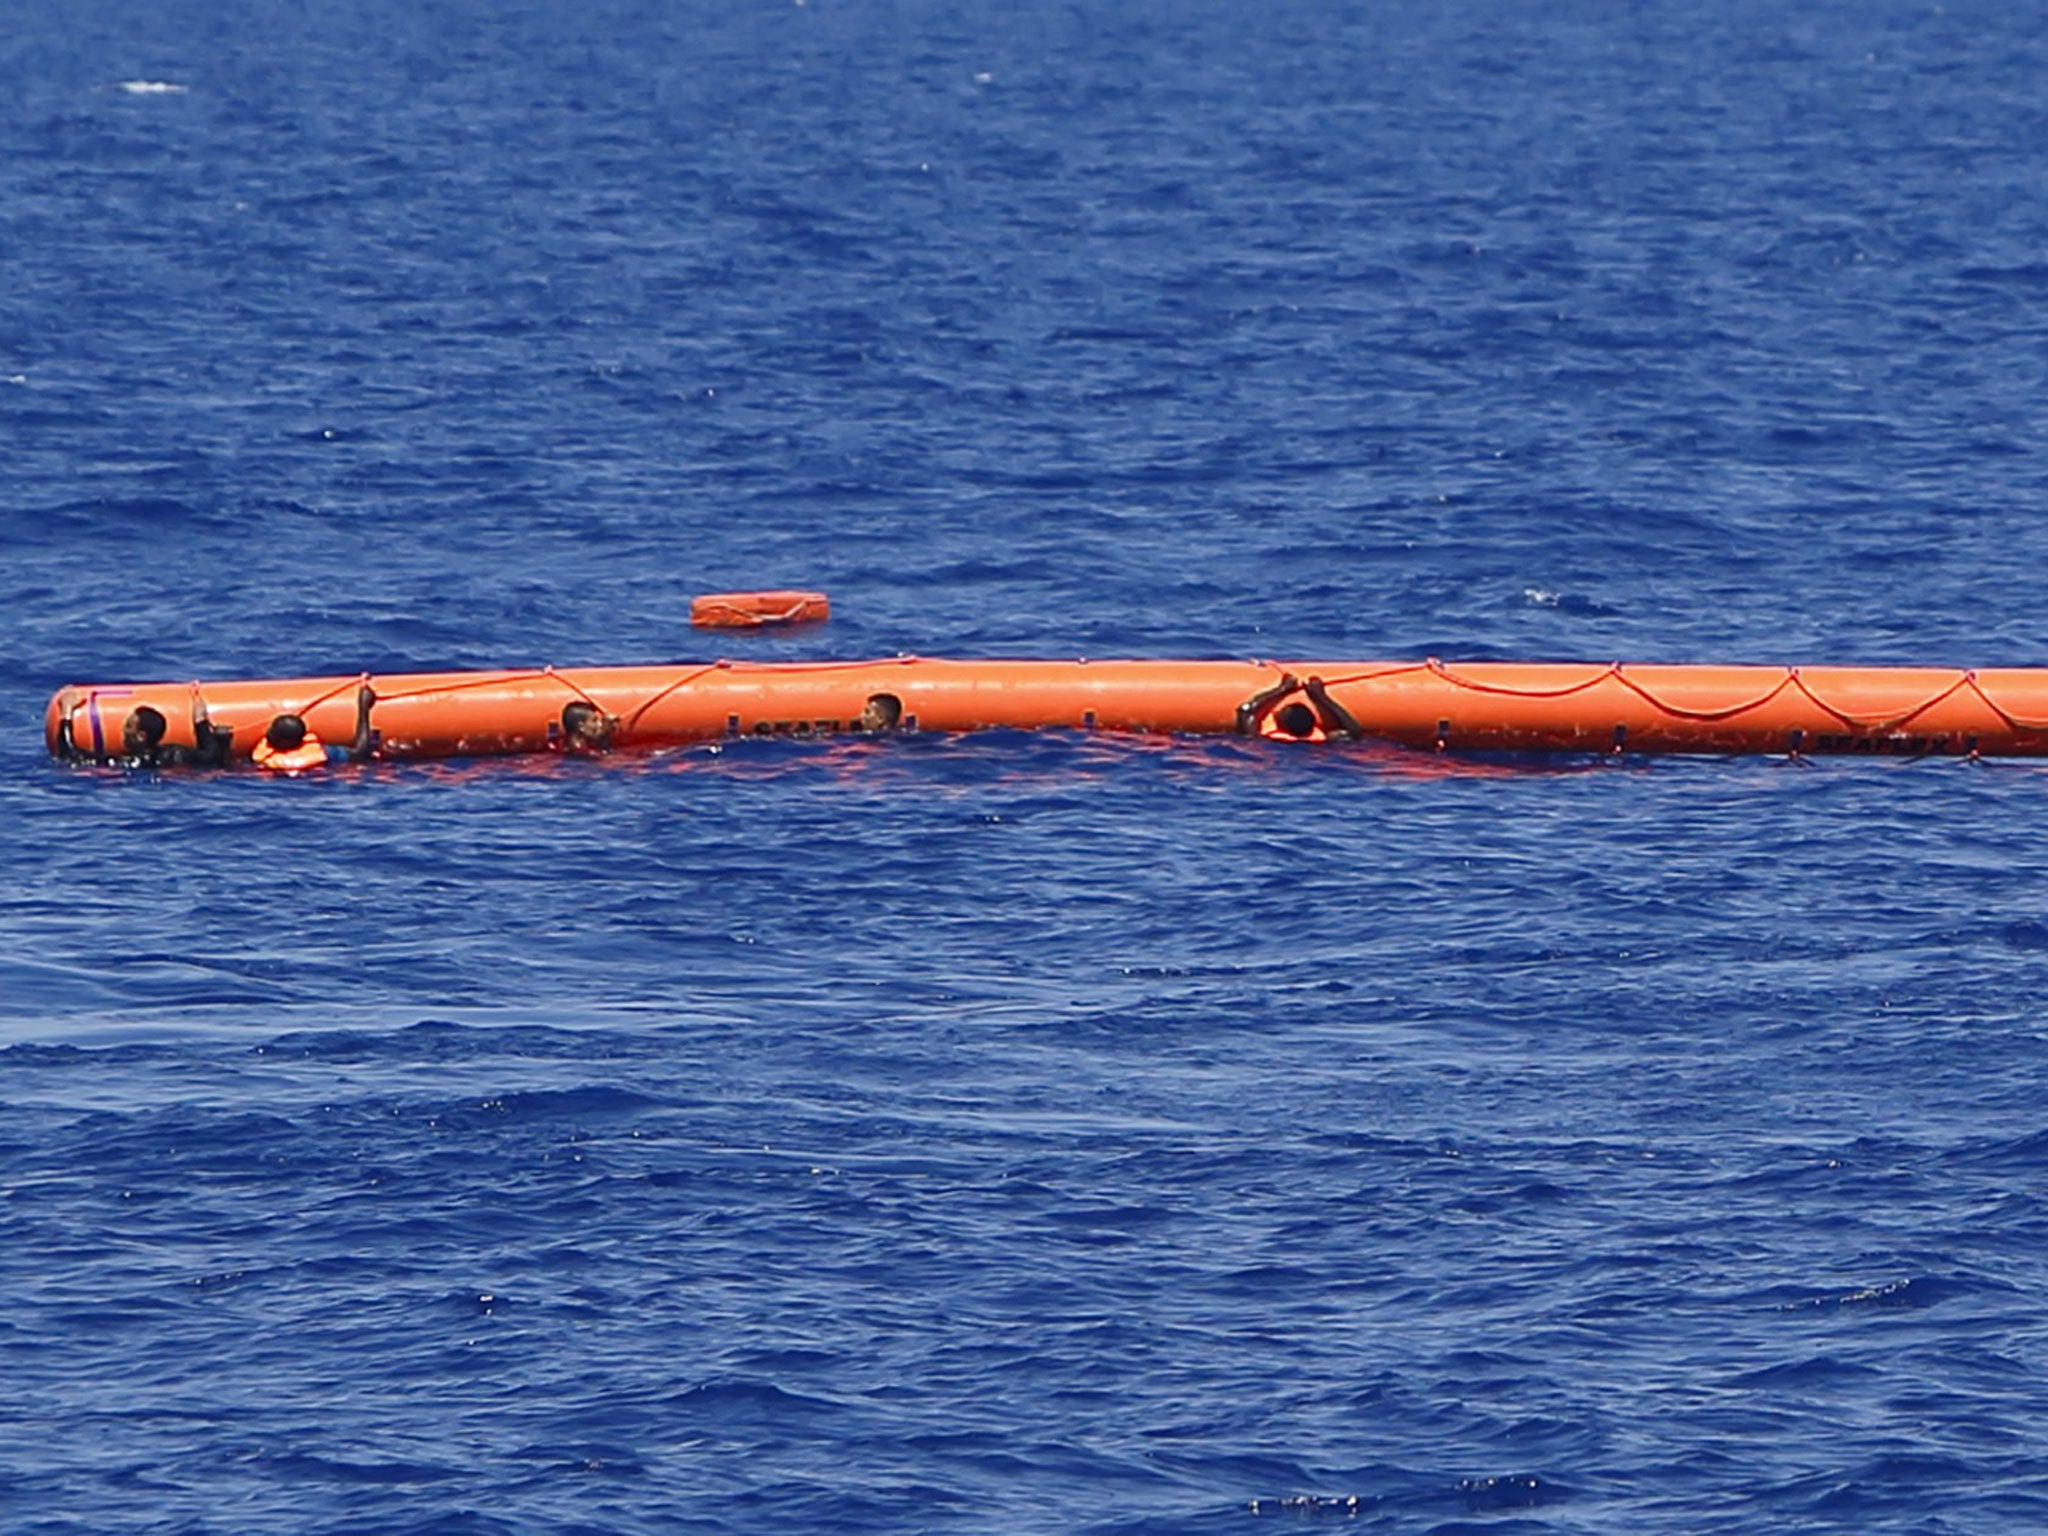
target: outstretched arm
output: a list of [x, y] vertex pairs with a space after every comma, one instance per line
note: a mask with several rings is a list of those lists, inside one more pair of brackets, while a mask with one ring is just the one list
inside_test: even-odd
[[83, 759], [86, 755], [77, 745], [73, 737], [72, 724], [75, 707], [68, 688], [63, 696], [55, 739], [57, 756], [62, 760], [70, 761]]
[[1364, 729], [1350, 712], [1327, 692], [1326, 686], [1320, 677], [1310, 676], [1304, 689], [1315, 707], [1324, 730], [1330, 733], [1341, 733], [1351, 740], [1361, 739], [1365, 734]]
[[211, 723], [206, 702], [194, 692], [191, 714], [195, 743], [195, 760], [198, 767], [217, 768], [225, 766], [233, 736], [232, 729], [216, 727]]
[[374, 754], [375, 738], [371, 723], [371, 712], [377, 700], [373, 687], [366, 680], [359, 689], [357, 697], [357, 714], [355, 734], [348, 750], [349, 760], [353, 762], [367, 761]]
[[1290, 672], [1283, 672], [1277, 682], [1239, 705], [1236, 710], [1235, 729], [1238, 734], [1251, 735], [1256, 733], [1259, 723], [1274, 706], [1300, 686], [1296, 678]]

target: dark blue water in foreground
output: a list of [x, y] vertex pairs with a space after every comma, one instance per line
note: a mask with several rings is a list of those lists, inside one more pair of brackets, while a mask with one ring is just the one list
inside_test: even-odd
[[[1054, 735], [739, 746], [601, 763], [381, 767], [295, 783], [56, 771], [41, 755], [41, 706], [65, 682], [750, 656], [1089, 654], [1990, 663], [2047, 662], [2048, 30], [2033, 4], [1122, 4], [285, 4], [15, 0], [0, 60], [0, 1529], [8, 1534], [890, 1532], [2018, 1532], [2048, 1525], [2048, 768], [1949, 761], [1494, 763]], [[831, 627], [767, 641], [692, 634], [693, 593], [786, 584], [830, 591]]]

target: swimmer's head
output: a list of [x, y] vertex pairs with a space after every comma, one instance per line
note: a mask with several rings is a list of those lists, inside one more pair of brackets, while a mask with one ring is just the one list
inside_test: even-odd
[[265, 740], [273, 750], [290, 751], [297, 749], [304, 743], [307, 733], [307, 725], [299, 715], [286, 713], [274, 718], [265, 732]]
[[124, 754], [135, 755], [153, 751], [159, 747], [167, 731], [167, 719], [161, 712], [150, 706], [142, 705], [131, 711], [124, 721], [122, 734]]
[[903, 709], [900, 698], [890, 693], [877, 693], [869, 697], [855, 723], [856, 729], [864, 731], [883, 731], [895, 729], [902, 719]]
[[1283, 706], [1276, 711], [1273, 717], [1276, 727], [1289, 735], [1304, 739], [1311, 736], [1317, 728], [1316, 712], [1306, 703], [1294, 702]]
[[613, 722], [596, 705], [583, 701], [573, 701], [562, 709], [561, 722], [565, 746], [572, 750], [600, 750], [612, 744]]

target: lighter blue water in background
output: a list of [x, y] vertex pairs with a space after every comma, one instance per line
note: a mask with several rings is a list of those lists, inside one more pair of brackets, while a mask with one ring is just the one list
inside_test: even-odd
[[[603, 763], [387, 766], [292, 782], [58, 771], [41, 752], [42, 704], [65, 682], [528, 664], [932, 654], [2047, 663], [2048, 12], [1977, 4], [1116, 4], [224, 4], [11, 0], [0, 42], [0, 1310], [0, 1530], [8, 1533], [1186, 1532], [2009, 1532], [2048, 1528], [2047, 768], [1949, 761], [1440, 763], [1401, 753], [1059, 735], [741, 745]], [[829, 628], [765, 640], [690, 632], [692, 594], [791, 584], [833, 595]]]

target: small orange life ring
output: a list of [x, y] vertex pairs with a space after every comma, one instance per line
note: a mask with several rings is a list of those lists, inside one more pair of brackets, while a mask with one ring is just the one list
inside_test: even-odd
[[734, 629], [824, 622], [830, 615], [829, 600], [824, 593], [787, 590], [709, 594], [694, 598], [690, 618], [695, 627]]

